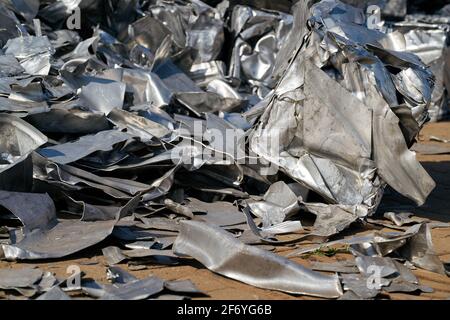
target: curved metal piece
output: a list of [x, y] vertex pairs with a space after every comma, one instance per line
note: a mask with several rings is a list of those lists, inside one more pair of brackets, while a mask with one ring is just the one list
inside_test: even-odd
[[176, 254], [191, 256], [203, 264], [212, 271], [231, 278], [257, 287], [282, 291], [295, 294], [300, 294], [330, 298], [337, 298], [342, 295], [342, 289], [337, 275], [324, 275], [310, 270], [290, 260], [258, 248], [245, 245], [228, 233], [217, 227], [195, 221], [182, 221], [180, 233], [174, 244], [173, 250]]

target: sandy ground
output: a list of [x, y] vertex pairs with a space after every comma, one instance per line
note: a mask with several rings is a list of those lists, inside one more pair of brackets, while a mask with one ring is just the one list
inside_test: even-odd
[[[146, 270], [130, 271], [126, 263], [118, 265], [137, 277], [142, 278], [153, 274], [166, 280], [189, 279], [193, 281], [199, 289], [203, 290], [208, 296], [195, 298], [199, 299], [315, 299], [307, 296], [295, 296], [283, 293], [256, 288], [224, 277], [211, 272], [198, 263], [192, 260], [187, 265], [169, 266], [149, 265]], [[383, 200], [383, 205], [390, 206], [400, 206], [406, 210], [413, 212], [420, 217], [443, 222], [450, 222], [450, 208], [449, 204], [450, 190], [450, 154], [444, 155], [419, 155], [417, 156], [438, 185], [424, 206], [417, 208], [408, 201], [396, 195], [388, 194]], [[101, 252], [103, 244], [86, 250], [60, 261], [23, 263], [19, 263], [0, 261], [0, 268], [20, 268], [24, 266], [36, 266], [44, 270], [53, 272], [60, 277], [67, 277], [66, 268], [71, 265], [78, 265], [85, 274], [84, 278], [91, 278], [102, 283], [107, 282], [105, 270], [106, 264]], [[450, 278], [420, 269], [414, 271], [422, 284], [434, 288], [434, 293], [423, 293], [419, 295], [403, 294], [390, 294], [389, 299], [448, 299], [450, 295]], [[441, 228], [432, 230], [433, 241], [435, 249], [440, 258], [444, 262], [450, 262], [450, 228]], [[450, 140], [450, 122], [445, 123], [428, 124], [421, 133], [419, 140], [423, 143], [432, 144], [437, 142], [430, 142], [429, 137], [433, 135]], [[327, 262], [332, 262], [338, 260], [353, 259], [350, 254], [339, 253], [332, 257], [314, 255], [304, 259], [295, 257], [293, 260], [306, 266], [313, 260]], [[284, 247], [275, 251], [281, 255], [287, 255], [292, 249]], [[369, 230], [356, 230], [352, 229], [351, 233], [363, 233]]]

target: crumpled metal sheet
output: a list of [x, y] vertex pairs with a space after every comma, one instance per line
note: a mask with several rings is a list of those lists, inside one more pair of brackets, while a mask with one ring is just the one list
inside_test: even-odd
[[[231, 16], [231, 30], [235, 39], [229, 70], [229, 76], [245, 81], [242, 85], [247, 85], [257, 92], [259, 97], [263, 98], [274, 86], [272, 75], [277, 55], [292, 27], [293, 21], [292, 15], [274, 11], [258, 10], [248, 6], [237, 5], [233, 9]], [[256, 42], [250, 41], [257, 38]]]
[[[416, 129], [422, 126], [427, 116], [427, 108], [430, 103], [433, 77], [430, 71], [415, 56], [408, 53], [394, 50], [395, 39], [378, 31], [370, 30], [364, 25], [363, 12], [337, 1], [319, 2], [311, 7], [308, 23], [311, 27], [300, 49], [291, 51], [291, 61], [277, 85], [258, 124], [252, 133], [250, 146], [255, 153], [274, 164], [291, 177], [322, 196], [328, 204], [351, 206], [360, 213], [359, 217], [373, 214], [378, 206], [386, 183], [418, 204], [422, 204], [435, 185], [433, 181], [408, 149], [410, 142], [408, 136], [404, 136], [402, 129], [407, 123], [395, 115], [395, 107], [403, 103], [407, 104], [413, 123], [417, 124]], [[391, 74], [387, 66], [398, 68], [402, 71], [397, 74]], [[297, 15], [305, 14], [297, 11]], [[343, 14], [336, 14], [337, 10]]]
[[262, 219], [263, 223], [263, 229], [283, 222], [288, 218], [299, 211], [300, 208], [298, 202], [297, 194], [286, 184], [282, 180], [271, 185], [263, 197], [263, 201], [253, 202], [248, 202], [249, 207], [254, 215]]
[[[246, 246], [219, 228], [196, 221], [182, 221], [180, 233], [174, 244], [173, 250], [176, 254], [192, 256], [211, 270], [237, 280], [259, 287], [299, 294], [304, 294], [332, 298], [338, 298], [342, 293], [340, 284], [336, 276], [326, 276], [311, 271], [289, 260], [257, 248]], [[219, 247], [224, 248], [219, 252], [215, 249]], [[266, 266], [261, 269], [261, 265]]]
[[450, 20], [445, 12], [444, 2], [435, 1], [431, 4], [424, 1], [386, 0], [367, 0], [363, 1], [347, 0], [343, 0], [343, 2], [356, 6], [364, 11], [369, 10], [370, 6], [375, 5], [382, 9], [379, 15], [380, 20], [378, 27], [389, 33], [393, 32], [403, 35], [402, 42], [397, 43], [404, 50], [415, 53], [432, 71], [436, 77], [435, 84], [429, 109], [429, 114], [432, 121], [438, 121], [448, 119], [449, 113], [449, 83], [445, 79], [449, 69], [448, 59], [449, 55], [448, 44], [450, 25]]
[[450, 110], [449, 107], [449, 92], [450, 84], [448, 81], [450, 52], [448, 44], [450, 37], [450, 18], [443, 16], [433, 16], [427, 19], [420, 15], [407, 15], [405, 21], [394, 23], [393, 29], [403, 34], [405, 38], [405, 49], [418, 55], [424, 63], [428, 65], [436, 77], [435, 84], [431, 99], [431, 104], [429, 110], [431, 121], [436, 121], [448, 119]]
[[50, 56], [54, 53], [54, 49], [49, 40], [46, 36], [29, 36], [25, 37], [18, 37], [13, 39], [9, 39], [5, 46], [3, 47], [5, 54], [9, 54], [12, 55], [18, 59], [21, 66], [29, 75], [48, 75], [51, 66], [50, 61]]

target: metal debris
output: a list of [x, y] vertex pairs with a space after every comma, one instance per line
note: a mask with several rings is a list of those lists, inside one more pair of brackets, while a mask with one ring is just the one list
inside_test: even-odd
[[37, 298], [36, 300], [72, 300], [60, 287], [56, 286], [51, 289]]
[[[444, 275], [448, 272], [433, 248], [430, 229], [441, 225], [400, 212], [376, 212], [388, 186], [422, 206], [436, 184], [415, 158], [414, 150], [423, 154], [449, 154], [446, 138], [429, 137], [434, 143], [414, 142], [427, 120], [443, 120], [448, 116], [450, 78], [449, 7], [433, 7], [434, 14], [424, 14], [422, 1], [385, 0], [261, 1], [85, 1], [71, 1], [9, 1], [0, 3], [0, 261], [0, 292], [8, 297], [44, 300], [91, 299], [184, 299], [204, 293], [189, 279], [167, 281], [151, 275], [140, 279], [131, 272], [159, 265], [183, 265], [191, 256], [214, 272], [257, 287], [289, 293], [341, 299], [372, 299], [385, 292], [430, 292], [408, 268], [414, 266]], [[84, 278], [80, 270], [62, 281], [49, 271], [37, 269], [8, 269], [9, 261], [42, 260], [62, 259], [74, 254], [103, 257], [108, 284]], [[342, 245], [356, 260], [329, 263], [311, 262], [311, 270], [287, 258], [327, 249]], [[388, 227], [399, 232], [376, 231], [364, 236], [351, 236], [354, 227]], [[376, 287], [367, 287], [372, 267], [381, 267], [380, 280]], [[72, 11], [82, 11], [80, 26], [69, 26]], [[368, 5], [378, 5], [380, 10], [368, 11]], [[303, 240], [313, 241], [314, 246], [304, 246]], [[277, 249], [289, 249], [285, 256]], [[75, 287], [69, 281], [80, 280]]]
[[31, 287], [39, 282], [42, 278], [43, 274], [42, 270], [37, 269], [25, 268], [20, 269], [0, 269], [0, 287], [3, 289], [11, 289], [24, 288]]
[[[184, 221], [181, 225], [180, 234], [174, 244], [174, 252], [179, 255], [191, 256], [198, 260], [210, 270], [237, 280], [245, 282], [258, 287], [298, 294], [304, 294], [323, 297], [336, 298], [343, 294], [337, 276], [326, 276], [309, 270], [300, 265], [282, 257], [258, 248], [245, 245], [221, 229], [204, 223], [192, 221]], [[223, 249], [219, 252], [215, 251], [219, 247]], [[262, 263], [265, 268], [260, 268]]]

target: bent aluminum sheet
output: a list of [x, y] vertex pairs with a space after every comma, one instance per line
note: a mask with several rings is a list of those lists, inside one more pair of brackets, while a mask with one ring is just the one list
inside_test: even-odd
[[54, 162], [62, 164], [67, 164], [78, 160], [97, 151], [107, 151], [112, 150], [113, 146], [118, 143], [128, 140], [132, 137], [127, 133], [115, 130], [109, 130], [105, 131], [102, 131], [94, 135], [90, 135], [84, 136], [75, 141], [41, 149], [38, 151], [41, 155]]
[[6, 259], [11, 260], [28, 260], [39, 259], [60, 258], [71, 254], [98, 243], [106, 238], [113, 231], [115, 220], [105, 221], [87, 222], [75, 220], [77, 221], [61, 221], [53, 228], [46, 232], [38, 230], [28, 234], [18, 243], [2, 246]]
[[[68, 220], [57, 220], [53, 202], [49, 197], [42, 195], [39, 203], [32, 203], [31, 208], [28, 201], [30, 194], [24, 193], [6, 193], [2, 192], [6, 200], [13, 196], [16, 200], [16, 209], [9, 206], [24, 224], [24, 232], [23, 237], [19, 241], [1, 245], [6, 259], [11, 260], [26, 260], [39, 259], [58, 258], [66, 256], [91, 246], [103, 240], [111, 234], [118, 218], [126, 212], [133, 210], [136, 204], [136, 200], [131, 200], [128, 204], [123, 207], [118, 209], [114, 220], [96, 221]], [[47, 210], [42, 210], [39, 216], [34, 217], [33, 214], [39, 213], [39, 211], [31, 211], [34, 206], [43, 206]]]
[[8, 210], [17, 217], [18, 217], [24, 227], [24, 232], [30, 232], [36, 229], [47, 230], [54, 226], [56, 222], [56, 210], [52, 199], [46, 194], [21, 193], [15, 192], [0, 191], [0, 205]]
[[38, 155], [35, 158], [34, 177], [35, 179], [39, 179], [61, 187], [65, 190], [81, 190], [85, 188], [92, 188], [101, 190], [112, 197], [119, 199], [130, 199], [135, 195], [142, 192], [150, 190], [152, 186], [132, 180], [123, 179], [112, 177], [101, 177], [87, 171], [67, 165], [53, 163]]
[[327, 276], [312, 271], [287, 259], [261, 249], [245, 245], [226, 232], [219, 228], [196, 221], [182, 221], [180, 233], [174, 244], [174, 252], [179, 255], [187, 255], [195, 258], [211, 270], [218, 273], [229, 277], [258, 287], [286, 292], [332, 298], [338, 298], [342, 293], [339, 281], [336, 276]]

